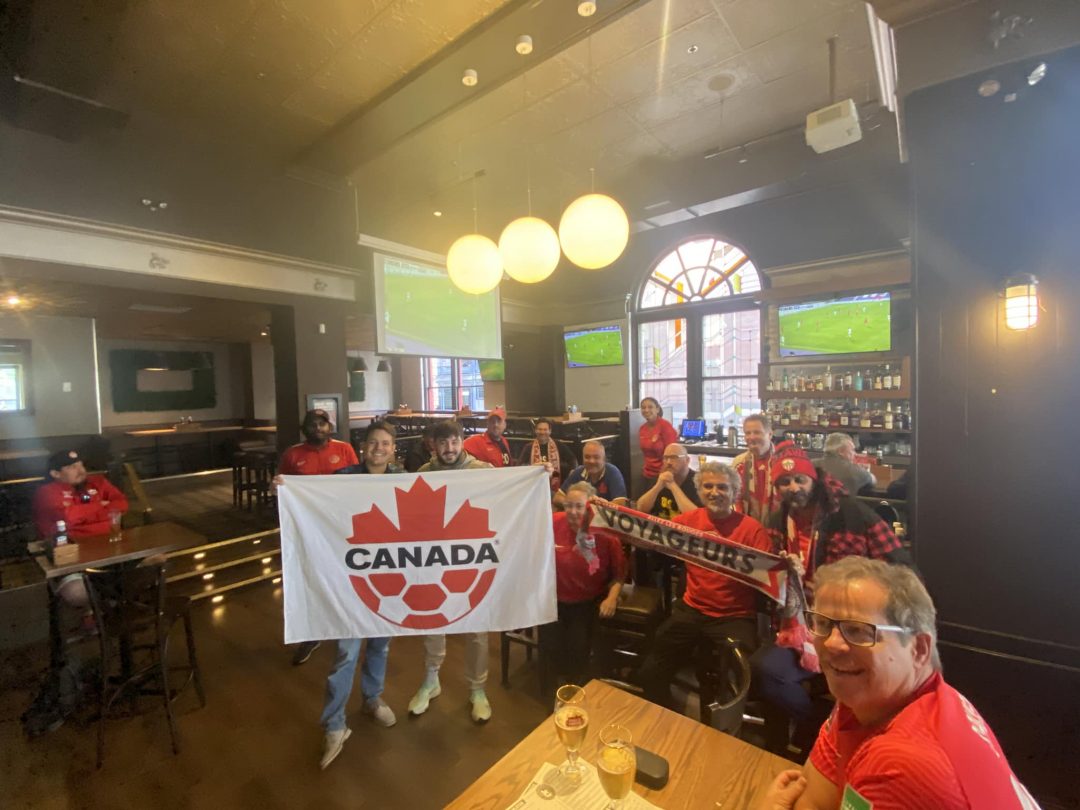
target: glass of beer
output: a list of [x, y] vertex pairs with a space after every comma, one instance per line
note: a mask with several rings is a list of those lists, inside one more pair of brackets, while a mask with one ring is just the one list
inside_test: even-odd
[[574, 783], [581, 780], [583, 770], [577, 761], [579, 751], [584, 742], [589, 720], [584, 687], [568, 684], [559, 687], [556, 693], [555, 710], [554, 718], [558, 737], [567, 750], [567, 763], [559, 770]]
[[611, 800], [606, 810], [618, 810], [630, 792], [634, 781], [636, 770], [636, 758], [630, 731], [622, 725], [610, 724], [601, 729], [599, 737], [599, 749], [596, 763], [599, 780], [606, 794]]

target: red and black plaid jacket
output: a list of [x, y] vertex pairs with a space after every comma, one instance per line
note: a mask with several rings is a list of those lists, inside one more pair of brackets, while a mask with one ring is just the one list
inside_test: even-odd
[[[889, 525], [867, 505], [848, 493], [838, 480], [819, 469], [819, 475], [812, 497], [819, 507], [811, 530], [815, 538], [813, 558], [807, 566], [807, 579], [812, 579], [813, 573], [819, 566], [837, 561], [848, 556], [859, 556], [907, 565], [914, 568], [914, 562]], [[781, 508], [776, 524], [770, 526], [778, 550], [797, 551], [795, 538], [787, 538], [788, 509], [786, 505]]]

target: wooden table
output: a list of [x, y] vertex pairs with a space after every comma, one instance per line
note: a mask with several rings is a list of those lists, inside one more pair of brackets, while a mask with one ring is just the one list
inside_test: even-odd
[[277, 432], [276, 426], [263, 426], [249, 427], [242, 425], [204, 426], [192, 424], [184, 427], [150, 428], [125, 431], [124, 435], [134, 438], [152, 438], [154, 442], [154, 451], [156, 475], [161, 476], [163, 471], [160, 448], [160, 442], [162, 438], [168, 436], [206, 434], [208, 457], [207, 463], [209, 469], [214, 467], [213, 442], [213, 434], [223, 432]]
[[[162, 554], [204, 544], [206, 540], [205, 536], [172, 522], [162, 522], [123, 530], [120, 541], [111, 542], [108, 534], [86, 536], [75, 541], [79, 554], [77, 560], [61, 565], [54, 565], [43, 553], [35, 556], [47, 579], [54, 579], [86, 570], [133, 563], [155, 554]], [[62, 667], [64, 662], [63, 642], [61, 637], [58, 598], [53, 588], [48, 586], [50, 635], [50, 661], [55, 670]], [[130, 670], [130, 652], [122, 649], [121, 656], [125, 670]], [[30, 543], [30, 550], [40, 552], [44, 546], [42, 542]]]
[[[669, 760], [670, 780], [664, 789], [652, 792], [635, 783], [634, 791], [661, 808], [713, 808], [727, 810], [754, 809], [778, 772], [793, 767], [793, 763], [594, 679], [586, 686], [590, 723], [581, 753], [584, 760], [595, 762], [599, 729], [614, 721], [631, 729], [635, 743]], [[514, 802], [544, 762], [559, 764], [565, 761], [565, 753], [556, 736], [553, 721], [548, 718], [450, 804], [449, 808], [502, 810]]]

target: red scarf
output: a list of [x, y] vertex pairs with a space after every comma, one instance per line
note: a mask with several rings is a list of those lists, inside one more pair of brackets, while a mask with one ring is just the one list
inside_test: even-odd
[[[559, 489], [561, 483], [560, 464], [558, 448], [554, 440], [549, 439], [547, 445], [548, 461], [552, 464], [553, 470], [551, 477], [551, 489], [553, 492]], [[532, 465], [542, 464], [544, 461], [540, 451], [540, 444], [538, 440], [533, 440], [532, 445], [531, 456], [530, 460]]]

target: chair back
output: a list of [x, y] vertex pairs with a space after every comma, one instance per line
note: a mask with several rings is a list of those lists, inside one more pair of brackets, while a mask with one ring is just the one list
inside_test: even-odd
[[159, 636], [163, 631], [162, 622], [165, 604], [165, 576], [164, 565], [156, 564], [124, 569], [88, 569], [83, 572], [84, 582], [104, 643], [107, 637], [132, 636], [153, 629]]
[[734, 735], [739, 731], [750, 687], [751, 671], [748, 656], [733, 639], [728, 638], [722, 644], [710, 644], [700, 659], [697, 674], [700, 686], [700, 695], [709, 725], [722, 732]]

